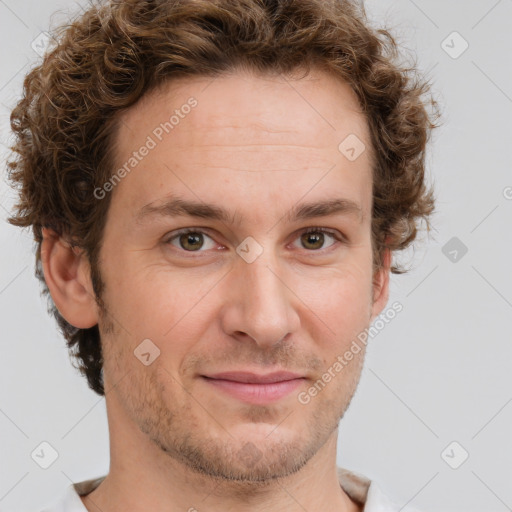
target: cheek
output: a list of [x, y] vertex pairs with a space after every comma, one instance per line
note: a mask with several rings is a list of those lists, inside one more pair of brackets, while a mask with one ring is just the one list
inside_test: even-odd
[[163, 335], [173, 324], [173, 320], [182, 316], [191, 305], [193, 294], [183, 275], [176, 272], [171, 272], [155, 265], [145, 266], [141, 265], [136, 261], [119, 261], [107, 276], [106, 297], [113, 313], [119, 315], [119, 320], [127, 323], [127, 330], [130, 324], [134, 331]]
[[[126, 279], [118, 279], [122, 274], [121, 268], [117, 276], [113, 276], [112, 282], [118, 287], [112, 289], [111, 297], [115, 297], [112, 306], [112, 313], [130, 335], [131, 352], [145, 339], [151, 340], [160, 351], [160, 361], [165, 361], [165, 367], [178, 367], [196, 343], [203, 338], [203, 334], [210, 324], [206, 319], [212, 315], [212, 304], [208, 299], [213, 296], [209, 293], [219, 276], [194, 276], [182, 269], [171, 271], [160, 266], [155, 265], [140, 270]], [[107, 304], [110, 310], [111, 304]]]
[[349, 269], [337, 270], [324, 279], [310, 280], [302, 280], [297, 288], [297, 295], [303, 300], [307, 307], [303, 312], [304, 318], [308, 318], [313, 339], [319, 344], [323, 342], [327, 351], [338, 351], [351, 342], [362, 331], [368, 326], [371, 316], [371, 279], [370, 272], [360, 268], [352, 267]]
[[[221, 273], [210, 268], [170, 268], [164, 261], [145, 266], [141, 261], [145, 256], [142, 252], [118, 261], [108, 267], [106, 292], [107, 304], [115, 318], [140, 342], [146, 338], [154, 340], [157, 345], [163, 347], [170, 345], [184, 349], [200, 336], [207, 323], [215, 320], [215, 315], [223, 305], [222, 292], [224, 283], [218, 283]], [[295, 267], [282, 275], [299, 300], [288, 306], [296, 308], [305, 329], [310, 330], [313, 338], [337, 344], [365, 328], [370, 317], [371, 299], [371, 260], [369, 246], [363, 245], [351, 250], [346, 259], [332, 267]]]

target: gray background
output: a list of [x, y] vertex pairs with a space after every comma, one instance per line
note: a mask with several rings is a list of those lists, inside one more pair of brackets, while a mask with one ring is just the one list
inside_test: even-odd
[[[372, 0], [365, 4], [375, 23], [387, 25], [418, 60], [421, 69], [431, 77], [444, 114], [444, 125], [434, 135], [428, 159], [430, 180], [435, 184], [439, 204], [432, 235], [403, 257], [413, 258], [414, 268], [407, 276], [392, 276], [390, 303], [400, 301], [405, 309], [371, 341], [360, 386], [340, 428], [338, 464], [373, 478], [405, 511], [500, 512], [512, 509], [512, 394], [510, 326], [512, 315], [511, 229], [512, 207], [511, 137], [512, 91], [512, 1]], [[74, 482], [106, 474], [109, 462], [105, 401], [93, 393], [70, 363], [64, 341], [47, 312], [34, 274], [34, 248], [30, 233], [0, 222], [0, 303], [2, 356], [0, 374], [0, 511], [37, 510]], [[66, 12], [77, 12], [76, 3], [63, 0], [0, 0], [0, 44], [2, 57], [0, 71], [0, 152], [4, 162], [9, 142], [9, 112], [19, 94], [24, 75], [39, 58], [34, 40], [48, 27], [66, 19]], [[51, 444], [60, 456], [48, 469], [41, 469], [30, 456], [43, 440]], [[0, 216], [5, 219], [13, 203], [13, 194], [3, 182], [0, 186]], [[457, 245], [442, 249], [455, 236]], [[466, 451], [470, 457], [456, 469], [451, 468], [460, 464]], [[470, 47], [459, 56], [465, 39]], [[461, 242], [469, 249], [466, 255], [460, 251]]]

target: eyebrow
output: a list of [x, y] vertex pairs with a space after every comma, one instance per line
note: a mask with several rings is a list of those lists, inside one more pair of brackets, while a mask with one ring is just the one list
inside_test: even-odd
[[[220, 221], [232, 225], [236, 224], [236, 212], [232, 213], [220, 206], [181, 198], [171, 197], [164, 202], [154, 201], [142, 207], [135, 216], [136, 223], [141, 224], [147, 219], [157, 217], [170, 217], [187, 216]], [[325, 200], [299, 204], [294, 206], [283, 217], [288, 222], [293, 222], [331, 215], [341, 214], [355, 216], [361, 224], [364, 218], [361, 206], [357, 203], [351, 200], [343, 198], [336, 198]]]

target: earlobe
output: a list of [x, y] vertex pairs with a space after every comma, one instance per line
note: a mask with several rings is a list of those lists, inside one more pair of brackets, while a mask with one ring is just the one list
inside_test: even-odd
[[43, 239], [41, 247], [41, 261], [46, 282], [53, 300], [59, 312], [70, 324], [78, 328], [83, 329], [92, 327], [98, 323], [97, 307], [90, 277], [89, 263], [85, 254], [73, 247], [64, 239], [48, 228], [43, 228]]
[[391, 251], [387, 248], [383, 255], [382, 266], [375, 274], [373, 282], [373, 300], [371, 318], [371, 322], [380, 314], [388, 302], [389, 296], [389, 283], [390, 277], [391, 255]]

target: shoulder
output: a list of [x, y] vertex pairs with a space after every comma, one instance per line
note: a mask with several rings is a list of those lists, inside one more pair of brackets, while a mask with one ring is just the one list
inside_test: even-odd
[[[350, 497], [350, 498], [364, 506], [364, 512], [398, 512], [402, 509], [384, 493], [377, 483], [362, 475], [352, 471], [339, 467], [337, 468], [339, 481], [343, 489]], [[415, 512], [419, 512], [415, 508]]]
[[104, 476], [76, 483], [69, 484], [61, 494], [41, 511], [39, 512], [87, 512], [87, 510], [79, 497], [91, 492], [102, 482], [106, 475]]

